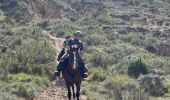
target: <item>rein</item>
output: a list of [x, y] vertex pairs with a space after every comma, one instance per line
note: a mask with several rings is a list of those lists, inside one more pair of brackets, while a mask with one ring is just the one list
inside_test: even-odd
[[73, 69], [76, 69], [77, 65], [76, 67], [77, 62], [77, 59], [75, 54], [77, 53], [75, 52], [73, 52], [74, 56], [73, 54], [74, 58], [73, 63]]

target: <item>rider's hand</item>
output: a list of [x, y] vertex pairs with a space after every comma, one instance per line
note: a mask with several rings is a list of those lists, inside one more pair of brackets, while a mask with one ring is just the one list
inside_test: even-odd
[[71, 45], [71, 48], [74, 48], [74, 45]]
[[75, 48], [78, 48], [78, 45], [74, 45]]
[[70, 47], [74, 48], [78, 48], [78, 45], [73, 45]]

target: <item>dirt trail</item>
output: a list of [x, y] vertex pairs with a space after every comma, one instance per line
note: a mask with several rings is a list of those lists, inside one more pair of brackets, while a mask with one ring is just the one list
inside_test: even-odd
[[[46, 90], [41, 93], [40, 93], [32, 100], [67, 100], [67, 90], [65, 86], [64, 80], [60, 79], [56, 79], [58, 80], [51, 82], [51, 86], [46, 89]], [[59, 38], [57, 38], [48, 34], [48, 32], [44, 31], [42, 33], [47, 35], [49, 37], [50, 41], [50, 42], [54, 48], [58, 51], [60, 51], [61, 47], [62, 49], [62, 44], [64, 40], [65, 39]], [[81, 95], [80, 100], [89, 100], [87, 96]]]
[[[33, 100], [67, 100], [67, 92], [64, 82], [64, 80], [58, 80], [60, 79], [57, 80], [52, 82], [52, 85], [44, 91], [36, 96]], [[87, 97], [83, 95], [81, 95], [80, 98], [80, 100], [89, 100], [88, 97]]]

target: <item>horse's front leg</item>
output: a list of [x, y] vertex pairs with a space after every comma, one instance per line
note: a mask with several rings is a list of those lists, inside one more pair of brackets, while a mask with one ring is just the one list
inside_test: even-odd
[[71, 100], [71, 91], [70, 86], [71, 86], [67, 81], [66, 85], [68, 90], [68, 95], [67, 95], [69, 100]]
[[74, 99], [76, 97], [74, 89], [74, 83], [72, 86], [73, 96]]
[[76, 93], [77, 100], [81, 99], [80, 98], [80, 84], [82, 83], [76, 83], [77, 92]]

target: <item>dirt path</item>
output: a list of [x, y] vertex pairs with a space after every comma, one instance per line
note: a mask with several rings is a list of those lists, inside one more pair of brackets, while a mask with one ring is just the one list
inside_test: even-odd
[[[36, 96], [33, 100], [67, 100], [67, 92], [64, 82], [64, 80], [55, 80], [57, 81], [53, 81], [51, 86], [41, 93]], [[83, 95], [81, 95], [80, 98], [80, 100], [88, 100], [88, 97], [87, 97]]]
[[[40, 93], [32, 100], [67, 100], [67, 91], [65, 85], [64, 80], [58, 79], [55, 81], [51, 82], [51, 86], [46, 89], [46, 90], [41, 93]], [[57, 38], [48, 34], [48, 32], [44, 31], [42, 33], [47, 35], [48, 36], [53, 47], [58, 51], [60, 51], [61, 47], [62, 49], [62, 44], [64, 40], [65, 39], [59, 38]], [[81, 95], [80, 100], [89, 100], [87, 96]]]
[[47, 36], [48, 36], [48, 37], [50, 41], [49, 40], [50, 44], [54, 47], [55, 50], [56, 48], [56, 52], [60, 52], [61, 49], [63, 45], [64, 39], [62, 38], [58, 38], [49, 34], [48, 32], [43, 30], [42, 33], [43, 34]]
[[46, 90], [41, 93], [40, 93], [32, 100], [67, 100], [66, 96], [67, 97], [66, 93], [67, 95], [66, 89], [64, 85], [64, 82], [62, 81], [55, 81], [57, 82], [52, 82], [52, 85], [46, 89]]

